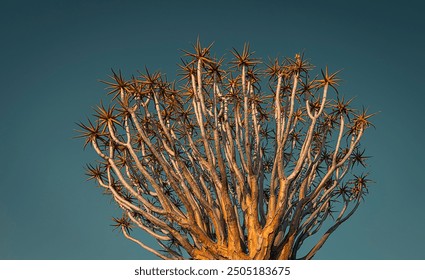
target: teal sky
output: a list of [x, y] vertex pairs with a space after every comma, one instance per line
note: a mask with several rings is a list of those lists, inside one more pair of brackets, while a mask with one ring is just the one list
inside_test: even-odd
[[83, 140], [73, 139], [77, 122], [86, 118], [105, 95], [104, 85], [97, 81], [108, 77], [111, 68], [122, 70], [127, 77], [146, 65], [149, 69], [164, 71], [170, 79], [174, 77], [181, 51], [191, 47], [198, 35], [205, 44], [216, 42], [212, 50], [220, 56], [248, 41], [258, 57], [292, 56], [302, 50], [319, 69], [328, 65], [331, 71], [342, 69], [340, 93], [348, 97], [355, 97], [357, 106], [365, 105], [372, 112], [380, 112], [374, 119], [375, 128], [368, 130], [363, 142], [372, 158], [369, 162], [370, 176], [376, 182], [370, 188], [370, 193], [355, 215], [336, 232], [317, 255], [316, 259], [425, 259], [425, 185], [424, 180], [425, 138], [424, 121], [425, 92], [423, 88], [425, 56], [425, 26], [423, 1], [121, 1], [2, 1], [0, 11], [0, 99], [0, 259], [153, 259], [153, 255], [147, 253], [111, 229], [111, 218], [118, 210], [109, 198], [84, 177], [84, 165], [96, 158], [90, 149], [83, 151]]

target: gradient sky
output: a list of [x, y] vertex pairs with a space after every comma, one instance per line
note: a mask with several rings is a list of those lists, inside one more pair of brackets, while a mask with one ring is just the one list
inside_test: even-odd
[[105, 86], [97, 81], [108, 77], [111, 68], [122, 70], [127, 77], [144, 67], [165, 72], [169, 78], [173, 78], [182, 49], [189, 49], [199, 35], [204, 44], [215, 43], [212, 51], [220, 55], [227, 53], [232, 47], [241, 48], [247, 40], [258, 57], [292, 56], [301, 50], [319, 68], [329, 67], [331, 71], [343, 69], [340, 92], [347, 97], [356, 97], [355, 103], [369, 108], [370, 112], [381, 112], [373, 119], [376, 129], [368, 130], [363, 142], [372, 158], [369, 162], [370, 177], [375, 181], [364, 203], [353, 217], [338, 229], [317, 255], [316, 259], [425, 259], [425, 189], [424, 176], [425, 142], [424, 117], [425, 93], [423, 89], [425, 56], [425, 26], [423, 1], [150, 1], [2, 1], [0, 11], [0, 79], [1, 85], [0, 136], [0, 259], [151, 259], [155, 258], [111, 229], [111, 217], [117, 214], [117, 207], [90, 182], [86, 182], [83, 166], [97, 158], [90, 149], [82, 150], [83, 141], [74, 137], [77, 122], [85, 119], [105, 95]]

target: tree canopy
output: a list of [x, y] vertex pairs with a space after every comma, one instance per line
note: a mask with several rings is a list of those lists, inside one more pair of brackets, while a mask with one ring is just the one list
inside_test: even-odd
[[[365, 130], [372, 125], [370, 118], [374, 115], [351, 107], [352, 99], [345, 99], [338, 91], [338, 72], [330, 73], [326, 66], [313, 77], [314, 67], [301, 53], [291, 58], [276, 58], [265, 63], [254, 57], [247, 43], [241, 50], [232, 49], [232, 59], [226, 63], [224, 58], [217, 58], [211, 54], [212, 44], [204, 48], [198, 39], [191, 51], [184, 51], [179, 70], [180, 80], [171, 82], [159, 72], [152, 72], [147, 69], [141, 74], [125, 79], [120, 72], [114, 72], [107, 83], [111, 102], [106, 106], [102, 103], [96, 108], [92, 118], [80, 124], [80, 136], [85, 139], [84, 147], [90, 145], [100, 157], [97, 163], [87, 165], [87, 175], [109, 194], [122, 210], [122, 217], [114, 218], [114, 224], [126, 237], [163, 259], [311, 259], [339, 226], [352, 216], [368, 191], [368, 173], [364, 173], [367, 157], [359, 142]], [[159, 243], [158, 248], [149, 247], [145, 242], [132, 236], [132, 230], [137, 228], [149, 234]], [[305, 254], [299, 255], [305, 240], [319, 234], [311, 248], [304, 249]]]

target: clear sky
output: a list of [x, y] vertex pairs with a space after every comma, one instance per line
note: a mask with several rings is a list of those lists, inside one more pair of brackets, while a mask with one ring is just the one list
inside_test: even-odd
[[82, 150], [83, 141], [73, 138], [77, 122], [90, 115], [93, 107], [105, 96], [104, 85], [97, 81], [108, 77], [111, 68], [122, 70], [127, 77], [146, 65], [149, 69], [162, 71], [173, 79], [182, 49], [190, 48], [198, 36], [207, 44], [214, 41], [213, 51], [220, 55], [227, 53], [232, 47], [241, 48], [247, 40], [258, 57], [292, 56], [302, 50], [318, 68], [328, 66], [331, 71], [343, 69], [340, 92], [347, 97], [356, 97], [355, 103], [369, 108], [370, 112], [380, 112], [374, 119], [375, 128], [368, 130], [363, 143], [372, 158], [369, 162], [370, 176], [376, 182], [370, 188], [370, 193], [355, 215], [338, 229], [317, 255], [316, 259], [425, 259], [425, 184], [423, 178], [425, 170], [424, 90], [425, 38], [423, 34], [425, 26], [423, 1], [217, 1], [14, 1], [2, 0], [0, 11], [0, 156], [0, 259], [154, 259], [152, 256], [111, 229], [111, 217], [118, 212], [110, 197], [104, 196], [84, 175], [84, 165], [96, 158], [90, 149]]

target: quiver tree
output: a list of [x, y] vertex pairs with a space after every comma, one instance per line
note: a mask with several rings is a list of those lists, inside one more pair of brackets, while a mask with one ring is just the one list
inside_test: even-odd
[[[313, 66], [301, 55], [281, 60], [272, 60], [260, 71], [261, 60], [253, 58], [247, 43], [241, 52], [233, 49], [231, 62], [224, 67], [224, 59], [218, 59], [211, 55], [211, 45], [205, 48], [197, 40], [193, 52], [185, 52], [180, 68], [181, 81], [171, 83], [159, 72], [152, 73], [147, 70], [142, 74], [125, 80], [120, 73], [113, 72], [112, 80], [106, 81], [113, 99], [109, 106], [100, 105], [95, 109], [94, 120], [79, 124], [86, 145], [91, 145], [100, 158], [99, 163], [87, 167], [88, 176], [108, 193], [122, 210], [122, 217], [112, 219], [125, 237], [163, 259], [311, 259], [336, 229], [354, 214], [367, 191], [368, 177], [357, 171], [365, 166], [364, 150], [360, 146], [360, 139], [371, 124], [366, 110], [356, 110], [337, 92], [338, 80], [336, 73], [330, 75], [327, 68], [315, 77], [310, 76]], [[143, 230], [157, 240], [159, 247], [153, 248], [131, 234], [135, 228]], [[305, 240], [312, 236], [313, 245], [300, 251]]]

